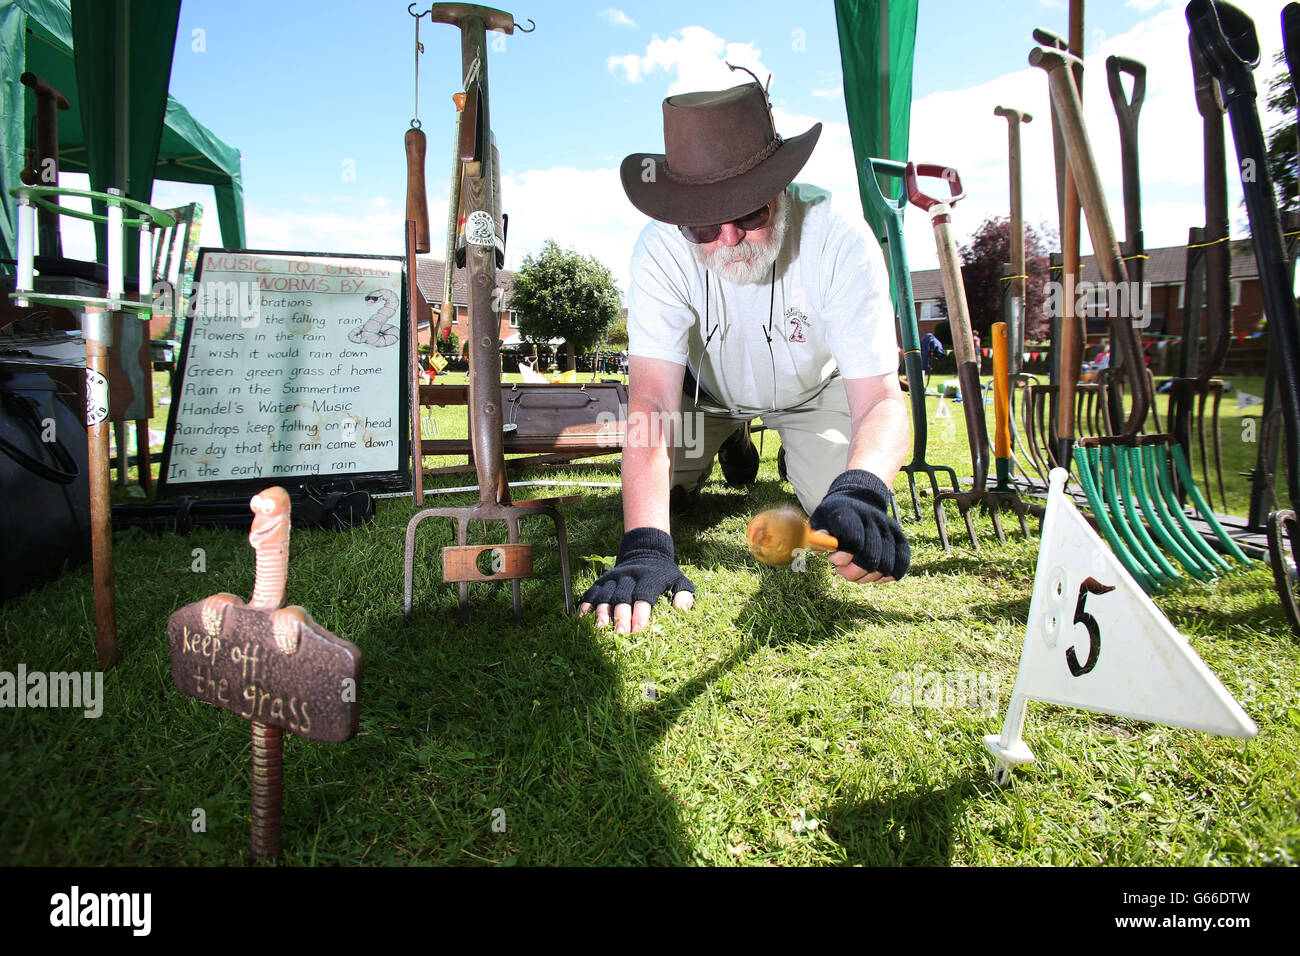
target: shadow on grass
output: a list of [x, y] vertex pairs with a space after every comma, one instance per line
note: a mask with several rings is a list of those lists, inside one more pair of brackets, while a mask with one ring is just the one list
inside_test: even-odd
[[[368, 659], [363, 727], [375, 733], [374, 752], [364, 759], [383, 762], [387, 775], [405, 777], [423, 804], [428, 830], [390, 820], [411, 841], [396, 851], [417, 861], [619, 865], [680, 864], [692, 861], [683, 840], [679, 806], [657, 780], [649, 754], [653, 743], [634, 710], [615, 653], [589, 621], [562, 613], [558, 554], [547, 523], [524, 523], [524, 538], [534, 545], [535, 576], [523, 583], [523, 624], [514, 625], [508, 585], [471, 586], [468, 625], [459, 624], [455, 586], [431, 582], [433, 592], [417, 603], [410, 628], [403, 628], [399, 615], [378, 623], [367, 637], [381, 651]], [[570, 553], [578, 571], [606, 519], [589, 506], [570, 515]], [[424, 564], [436, 563], [437, 549], [449, 542], [450, 531], [424, 536]]]
[[[736, 614], [734, 626], [738, 641], [732, 652], [674, 690], [660, 697], [655, 707], [644, 710], [639, 717], [644, 733], [655, 742], [666, 735], [697, 698], [723, 675], [740, 667], [761, 648], [777, 648], [787, 645], [812, 645], [841, 637], [848, 621], [880, 622], [913, 619], [909, 616], [883, 612], [843, 598], [829, 589], [831, 574], [826, 571], [796, 575], [785, 569], [773, 569], [765, 574], [762, 587]], [[806, 626], [795, 629], [791, 621], [800, 618]], [[809, 608], [816, 608], [816, 614], [809, 614]]]
[[921, 786], [873, 800], [833, 805], [826, 813], [827, 832], [846, 853], [845, 865], [886, 866], [947, 866], [952, 864], [953, 830], [968, 804], [983, 794], [989, 785], [987, 775], [969, 774], [942, 786]]

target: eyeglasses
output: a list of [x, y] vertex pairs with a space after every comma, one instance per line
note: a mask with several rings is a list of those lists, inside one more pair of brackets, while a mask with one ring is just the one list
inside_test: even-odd
[[[759, 209], [744, 216], [731, 221], [730, 224], [742, 232], [746, 232], [760, 229], [767, 225], [771, 214], [771, 204], [770, 202]], [[724, 224], [700, 226], [689, 226], [683, 225], [679, 227], [682, 234], [688, 241], [697, 244], [704, 244], [712, 242], [718, 238]]]

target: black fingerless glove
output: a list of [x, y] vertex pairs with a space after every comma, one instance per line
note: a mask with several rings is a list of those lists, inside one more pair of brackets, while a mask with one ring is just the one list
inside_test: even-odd
[[832, 482], [825, 497], [809, 519], [810, 527], [815, 530], [825, 530], [837, 538], [840, 550], [853, 555], [852, 563], [868, 571], [880, 571], [885, 577], [902, 578], [910, 564], [910, 547], [900, 526], [888, 513], [890, 490], [879, 477], [865, 470], [847, 470]]
[[649, 527], [639, 527], [626, 532], [622, 539], [616, 566], [601, 575], [582, 597], [581, 603], [597, 606], [607, 604], [612, 608], [622, 604], [634, 605], [638, 601], [646, 601], [653, 605], [659, 597], [667, 594], [671, 597], [682, 591], [695, 592], [694, 584], [675, 565], [673, 539], [661, 530]]

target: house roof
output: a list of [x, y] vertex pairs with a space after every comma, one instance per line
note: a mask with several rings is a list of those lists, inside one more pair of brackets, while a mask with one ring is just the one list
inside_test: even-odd
[[[427, 301], [437, 309], [442, 300], [445, 265], [444, 261], [428, 257], [417, 257], [418, 286]], [[452, 301], [456, 306], [468, 306], [469, 301], [466, 269], [462, 267], [455, 270], [453, 278]], [[502, 301], [502, 310], [508, 309], [512, 288], [514, 272], [510, 270], [496, 269], [497, 287], [504, 289]]]
[[[1180, 285], [1185, 281], [1187, 246], [1171, 246], [1146, 250], [1148, 258], [1145, 262], [1144, 280], [1154, 286], [1169, 285]], [[944, 296], [940, 269], [912, 271], [913, 298], [915, 302], [942, 300]], [[1230, 277], [1235, 280], [1258, 277], [1258, 267], [1253, 253], [1248, 246], [1244, 252], [1237, 252], [1235, 247], [1231, 256]], [[1101, 278], [1095, 266], [1095, 256], [1089, 255], [1082, 258], [1080, 280], [1097, 281]]]

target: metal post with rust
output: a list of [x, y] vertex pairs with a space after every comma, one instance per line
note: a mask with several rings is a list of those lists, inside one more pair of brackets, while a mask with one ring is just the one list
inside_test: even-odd
[[[270, 614], [283, 606], [286, 587], [291, 525], [288, 496], [279, 488], [264, 492], [252, 499], [255, 516], [249, 539], [256, 555], [254, 591], [248, 607]], [[254, 859], [274, 859], [279, 856], [283, 799], [283, 731], [278, 727], [252, 720], [251, 851]], [[272, 511], [260, 514], [259, 504], [267, 500]]]
[[98, 307], [87, 307], [83, 312], [83, 328], [86, 352], [86, 413], [92, 546], [92, 568], [97, 657], [101, 670], [114, 665], [118, 657], [115, 604], [114, 571], [111, 532], [111, 483], [109, 463], [109, 429], [108, 354], [112, 339], [112, 313]]
[[[67, 98], [56, 89], [29, 71], [20, 75], [20, 82], [34, 91], [36, 101], [36, 140], [34, 169], [24, 171], [20, 178], [27, 185], [57, 186], [59, 150], [58, 127], [58, 112], [69, 110], [71, 106]], [[42, 208], [37, 213], [40, 254], [44, 256], [62, 257], [61, 242], [57, 212]]]

